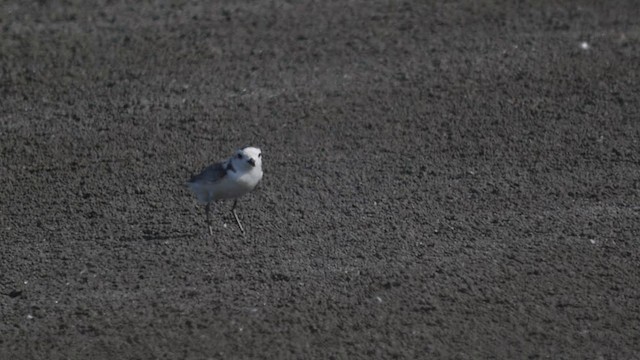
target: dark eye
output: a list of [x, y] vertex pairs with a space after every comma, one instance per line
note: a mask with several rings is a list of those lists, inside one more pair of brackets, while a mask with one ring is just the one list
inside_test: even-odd
[[258, 156], [259, 157], [261, 158], [261, 153], [259, 153]]
[[237, 157], [238, 159], [242, 159], [242, 154], [238, 153]]

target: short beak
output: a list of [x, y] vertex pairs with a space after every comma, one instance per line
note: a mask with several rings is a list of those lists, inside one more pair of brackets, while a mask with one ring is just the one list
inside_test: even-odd
[[251, 157], [248, 161], [248, 163], [252, 165], [254, 168], [256, 164], [254, 159], [252, 158]]

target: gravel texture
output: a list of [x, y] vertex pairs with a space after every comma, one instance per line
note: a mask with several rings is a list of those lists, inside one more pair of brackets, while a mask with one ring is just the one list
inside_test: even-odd
[[[635, 1], [328, 1], [59, 1], [1, 1], [0, 10], [0, 359], [436, 359], [640, 359], [640, 8]], [[263, 149], [265, 175], [257, 190], [240, 201], [238, 210], [248, 234], [243, 237], [235, 226], [228, 202], [215, 207], [213, 237], [207, 231], [203, 210], [183, 184], [189, 176], [247, 144]]]

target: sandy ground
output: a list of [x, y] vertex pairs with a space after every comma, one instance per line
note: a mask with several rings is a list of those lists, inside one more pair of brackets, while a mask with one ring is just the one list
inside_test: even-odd
[[[493, 359], [640, 359], [640, 8], [635, 1], [504, 2], [491, 0], [438, 2], [408, 1], [156, 1], [134, 6], [120, 1], [3, 1], [0, 5], [0, 318], [0, 359], [414, 359], [418, 358]], [[207, 232], [202, 208], [183, 185], [191, 174], [249, 144], [263, 148], [266, 175], [258, 188], [238, 205], [248, 235], [242, 237], [229, 214], [230, 202], [216, 206], [213, 237]]]

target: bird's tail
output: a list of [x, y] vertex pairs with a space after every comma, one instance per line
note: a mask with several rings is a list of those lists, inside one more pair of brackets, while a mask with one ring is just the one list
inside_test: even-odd
[[210, 200], [210, 196], [209, 191], [205, 188], [200, 183], [196, 182], [191, 182], [189, 181], [185, 183], [185, 184], [196, 196], [198, 200], [202, 203], [208, 203]]

